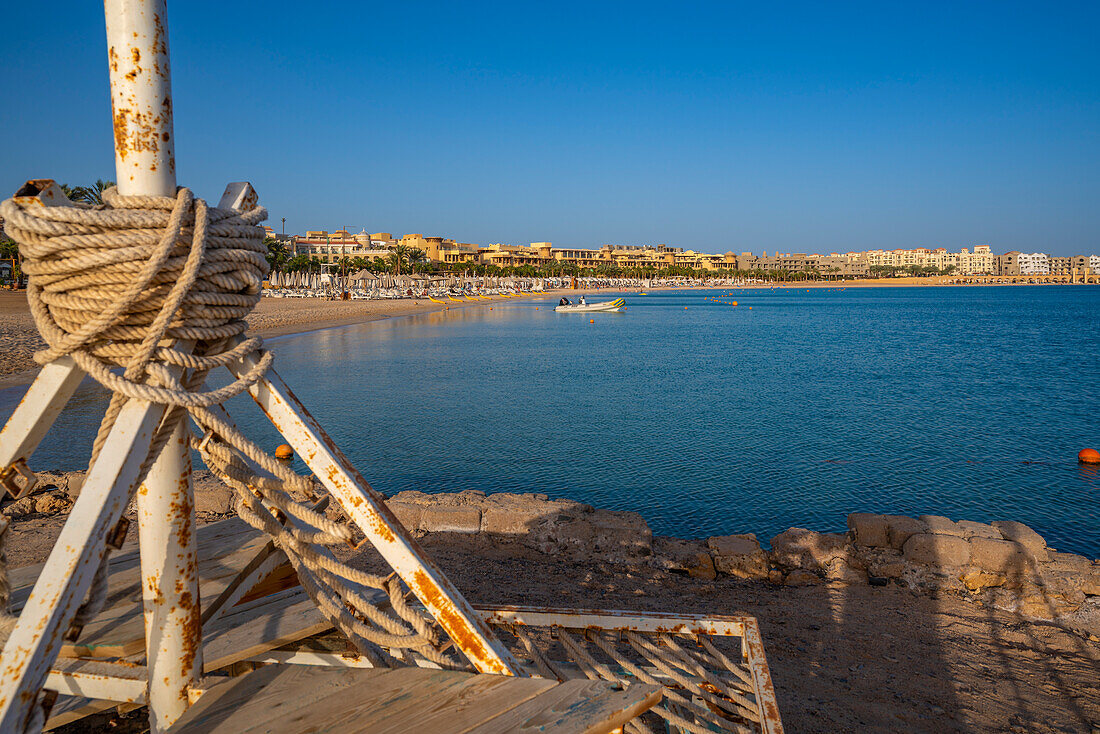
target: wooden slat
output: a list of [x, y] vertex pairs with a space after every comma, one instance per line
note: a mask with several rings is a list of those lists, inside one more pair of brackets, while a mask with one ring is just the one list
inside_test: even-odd
[[361, 731], [373, 734], [406, 734], [410, 732], [432, 732], [436, 734], [460, 734], [486, 720], [499, 715], [557, 685], [556, 681], [532, 678], [473, 674], [438, 670], [410, 670], [407, 681], [396, 692], [391, 685], [380, 689], [375, 686], [389, 682], [386, 678], [373, 681], [367, 686], [356, 687], [354, 696], [331, 696], [313, 706], [295, 713], [288, 719], [293, 725], [283, 730], [289, 733], [310, 729], [318, 731], [344, 731], [350, 722], [363, 722]]
[[610, 732], [659, 701], [662, 687], [638, 685], [617, 691], [615, 684], [602, 681], [572, 681], [562, 684], [547, 680], [409, 668], [390, 670], [271, 665], [212, 687], [171, 729], [172, 734], [287, 734], [304, 731], [333, 731], [370, 734], [403, 734], [414, 732], [449, 734], [556, 731], [571, 734]]
[[514, 708], [467, 731], [463, 734], [491, 734], [551, 732], [558, 734], [604, 734], [616, 730], [630, 720], [642, 714], [661, 700], [663, 688], [659, 686], [636, 684], [621, 690], [611, 690], [611, 684], [603, 681], [569, 680]]
[[[84, 629], [77, 644], [63, 644], [60, 655], [66, 657], [123, 657], [143, 653], [145, 649], [143, 607], [141, 594], [140, 561], [136, 544], [129, 544], [112, 556], [107, 601], [104, 608]], [[202, 606], [213, 604], [257, 555], [262, 554], [268, 542], [261, 534], [236, 517], [203, 526], [198, 529], [200, 591]], [[40, 566], [21, 569], [13, 574], [13, 607], [17, 612], [26, 601], [40, 571]]]
[[286, 591], [236, 608], [218, 619], [204, 631], [203, 652], [205, 671], [211, 672], [248, 658], [325, 631], [333, 627], [301, 588]]
[[172, 734], [243, 733], [250, 731], [278, 732], [282, 722], [300, 708], [309, 706], [334, 692], [350, 695], [349, 689], [358, 682], [376, 687], [379, 680], [390, 674], [390, 670], [378, 669], [323, 668], [300, 666], [272, 666], [264, 667], [210, 688], [171, 728]]

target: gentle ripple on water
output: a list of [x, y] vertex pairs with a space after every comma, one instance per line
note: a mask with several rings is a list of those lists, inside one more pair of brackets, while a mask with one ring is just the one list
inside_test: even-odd
[[[377, 489], [390, 494], [407, 489], [539, 492], [642, 513], [656, 533], [690, 537], [753, 531], [765, 539], [792, 525], [841, 531], [848, 511], [928, 513], [973, 520], [1018, 519], [1035, 527], [1054, 547], [1100, 556], [1097, 472], [1074, 462], [1078, 449], [1100, 444], [1097, 393], [1100, 388], [1100, 287], [787, 289], [722, 292], [679, 291], [627, 296], [628, 312], [587, 317], [562, 315], [528, 302], [494, 304], [494, 309], [461, 309], [273, 339], [277, 369]], [[32, 462], [42, 468], [79, 468], [105, 398], [100, 388], [86, 385], [63, 416], [66, 437], [48, 439]], [[270, 448], [281, 441], [249, 401], [237, 398], [232, 407], [246, 431]], [[0, 391], [0, 419], [9, 415], [22, 390]], [[740, 302], [738, 307], [712, 302], [710, 297]]]

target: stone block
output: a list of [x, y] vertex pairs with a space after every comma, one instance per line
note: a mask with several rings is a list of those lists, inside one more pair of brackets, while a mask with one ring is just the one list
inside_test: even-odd
[[386, 502], [388, 507], [402, 525], [408, 530], [412, 531], [420, 529], [420, 520], [424, 509], [423, 505], [391, 499]]
[[963, 532], [963, 536], [969, 538], [980, 537], [1000, 540], [1004, 538], [997, 529], [988, 524], [964, 520], [961, 520], [956, 523]]
[[1014, 521], [995, 521], [991, 525], [999, 530], [1004, 538], [1018, 543], [1025, 549], [1028, 554], [1042, 563], [1049, 559], [1045, 540], [1035, 531], [1022, 523]]
[[819, 533], [802, 528], [791, 528], [771, 539], [772, 555], [778, 565], [788, 568], [801, 568], [824, 569], [828, 563], [837, 558], [846, 558], [849, 554], [848, 541], [845, 535]]
[[679, 573], [685, 573], [692, 578], [715, 579], [717, 574], [714, 562], [710, 554], [701, 542], [664, 537], [653, 538], [652, 548], [654, 560], [659, 567]]
[[717, 571], [741, 579], [763, 579], [768, 577], [769, 566], [766, 553], [762, 550], [754, 534], [739, 534], [736, 535], [708, 537], [707, 546], [713, 555], [714, 564]]
[[909, 537], [915, 534], [926, 532], [926, 525], [917, 519], [898, 515], [887, 515], [888, 525], [887, 533], [890, 547], [901, 551]]
[[888, 528], [888, 518], [884, 515], [865, 513], [853, 513], [848, 515], [847, 526], [851, 530], [854, 541], [857, 545], [882, 548], [889, 547]]
[[949, 535], [961, 537], [965, 537], [965, 533], [958, 524], [943, 516], [923, 515], [917, 518], [927, 526], [928, 532], [941, 535]]
[[1063, 571], [1084, 574], [1090, 573], [1093, 566], [1093, 562], [1085, 556], [1075, 554], [1052, 551], [1048, 549], [1049, 559], [1046, 568], [1055, 571]]
[[947, 535], [937, 535], [930, 533], [916, 533], [908, 537], [903, 548], [903, 554], [908, 561], [915, 564], [939, 568], [957, 568], [967, 565], [970, 560], [970, 547], [967, 541], [959, 537]]
[[1027, 558], [1021, 545], [1011, 541], [980, 537], [974, 537], [968, 541], [971, 548], [971, 563], [984, 571], [1009, 575], [1016, 575], [1022, 572], [1027, 564]]
[[429, 505], [422, 508], [422, 512], [419, 520], [419, 529], [429, 532], [444, 532], [466, 534], [475, 534], [480, 531], [481, 523], [481, 512], [477, 507]]
[[515, 508], [489, 506], [482, 510], [481, 528], [482, 532], [501, 535], [520, 536], [529, 535], [545, 514], [538, 511], [531, 511]]
[[707, 547], [716, 555], [728, 556], [750, 554], [761, 551], [761, 547], [755, 535], [751, 534], [738, 534], [723, 536], [716, 536], [708, 538], [706, 542]]
[[194, 494], [195, 511], [199, 513], [209, 513], [221, 515], [233, 513], [236, 496], [235, 491], [222, 484], [207, 483], [202, 486], [196, 484]]

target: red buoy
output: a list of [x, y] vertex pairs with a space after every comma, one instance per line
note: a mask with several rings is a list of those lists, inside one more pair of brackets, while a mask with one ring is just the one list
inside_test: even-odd
[[1078, 459], [1079, 463], [1100, 464], [1100, 451], [1092, 448], [1081, 449], [1078, 455]]

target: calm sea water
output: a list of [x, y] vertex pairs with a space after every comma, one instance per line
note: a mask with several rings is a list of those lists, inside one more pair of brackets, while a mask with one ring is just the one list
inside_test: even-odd
[[[848, 511], [933, 514], [971, 520], [1018, 519], [1036, 528], [1056, 548], [1100, 556], [1100, 476], [1075, 462], [1078, 449], [1100, 444], [1100, 287], [804, 289], [627, 294], [627, 313], [588, 316], [554, 314], [551, 302], [502, 302], [489, 309], [460, 309], [268, 340], [276, 351], [276, 368], [376, 488], [389, 494], [408, 489], [537, 492], [642, 513], [656, 533], [688, 537], [752, 531], [765, 540], [792, 525], [842, 531]], [[85, 385], [61, 420], [69, 431], [44, 443], [31, 464], [43, 468], [79, 468], [105, 399], [98, 386]], [[282, 441], [248, 400], [238, 399], [231, 407], [244, 429], [270, 449]], [[22, 389], [0, 392], [0, 418], [9, 415]], [[738, 301], [737, 307], [709, 300]]]

